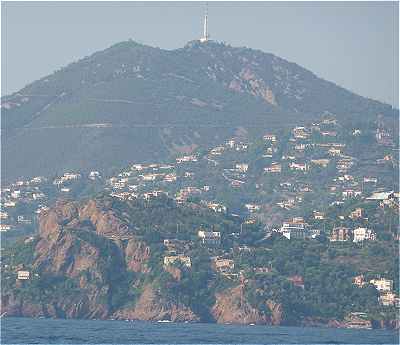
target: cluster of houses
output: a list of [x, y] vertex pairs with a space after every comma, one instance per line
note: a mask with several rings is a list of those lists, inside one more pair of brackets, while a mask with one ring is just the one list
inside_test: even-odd
[[[185, 241], [176, 239], [164, 239], [163, 243], [167, 250], [163, 260], [164, 266], [166, 268], [169, 266], [179, 262], [181, 264], [189, 268], [191, 267], [192, 263], [191, 258], [184, 253], [189, 249], [191, 244], [189, 241]], [[198, 239], [201, 244], [207, 247], [216, 248], [220, 246], [221, 242], [221, 233], [217, 231], [208, 231], [204, 229], [200, 228], [197, 233]]]
[[364, 275], [360, 275], [353, 278], [353, 284], [360, 288], [364, 287], [369, 284], [374, 286], [379, 293], [379, 301], [382, 306], [391, 306], [400, 307], [400, 300], [399, 296], [394, 293], [393, 288], [393, 280], [379, 277], [368, 281], [365, 281]]
[[[352, 174], [352, 169], [360, 163], [358, 158], [346, 154], [346, 142], [340, 140], [342, 128], [334, 116], [329, 115], [310, 125], [293, 127], [286, 139], [275, 133], [267, 133], [262, 136], [263, 150], [256, 159], [264, 158], [266, 162], [261, 172], [267, 180], [270, 176], [278, 181], [274, 190], [273, 204], [248, 199], [242, 203], [242, 218], [254, 219], [267, 210], [282, 214], [282, 219], [293, 210], [301, 210], [306, 194], [314, 192], [314, 185], [306, 177], [315, 169], [327, 169], [331, 165], [336, 171], [326, 189], [326, 194], [335, 199], [329, 206], [342, 206], [347, 200], [358, 199], [368, 202], [378, 202], [380, 207], [398, 207], [399, 194], [390, 190], [384, 185], [379, 185], [379, 176], [362, 176]], [[103, 180], [100, 172], [92, 171], [86, 176], [88, 183], [95, 181], [104, 181], [104, 189], [109, 191], [111, 196], [126, 200], [142, 197], [146, 199], [167, 195], [180, 204], [197, 197], [201, 203], [215, 212], [228, 213], [230, 208], [230, 202], [222, 203], [214, 191], [224, 185], [227, 191], [238, 189], [245, 190], [254, 186], [261, 194], [265, 185], [258, 182], [260, 176], [255, 176], [248, 154], [253, 144], [242, 136], [228, 139], [224, 144], [211, 148], [204, 157], [194, 153], [176, 157], [174, 163], [136, 163], [115, 176]], [[35, 209], [30, 216], [25, 214], [16, 214], [14, 223], [26, 224], [35, 220], [35, 215], [46, 209], [50, 204], [52, 197], [44, 193], [40, 187], [48, 181], [42, 177], [36, 177], [28, 181], [21, 181], [1, 190], [1, 231], [8, 231], [12, 226], [8, 210], [16, 207], [19, 201], [35, 204]], [[373, 229], [356, 226], [354, 228], [342, 227], [331, 229], [330, 237], [332, 241], [355, 241], [374, 240], [376, 235]], [[59, 195], [70, 195], [73, 184], [83, 179], [83, 174], [76, 172], [67, 172], [50, 182], [56, 187], [55, 198]], [[281, 231], [286, 238], [307, 238], [315, 236], [315, 229], [310, 236], [310, 230], [300, 222], [283, 221]], [[376, 144], [385, 147], [393, 145], [391, 131], [380, 126], [376, 132]], [[351, 132], [355, 138], [362, 134], [361, 129], [354, 128]], [[214, 177], [219, 174], [225, 182], [221, 185], [221, 179], [216, 186]], [[324, 219], [323, 212], [315, 211], [315, 219]], [[350, 218], [355, 221], [363, 216], [355, 212]], [[345, 215], [339, 215], [339, 220], [343, 220]]]
[[[286, 136], [272, 132], [264, 133], [261, 141], [263, 150], [251, 150], [254, 144], [244, 137], [231, 138], [220, 145], [210, 148], [206, 154], [193, 153], [178, 156], [171, 162], [134, 163], [113, 177], [103, 177], [99, 171], [92, 171], [87, 174], [79, 172], [67, 172], [52, 180], [40, 176], [26, 181], [20, 181], [1, 189], [0, 231], [10, 231], [13, 227], [34, 224], [37, 215], [48, 208], [57, 197], [70, 195], [75, 184], [99, 182], [110, 196], [123, 200], [131, 200], [139, 198], [146, 200], [167, 196], [180, 205], [194, 200], [216, 213], [232, 214], [229, 199], [217, 193], [222, 189], [228, 194], [240, 191], [246, 194], [240, 211], [236, 208], [234, 216], [239, 216], [244, 224], [252, 224], [270, 215], [280, 215], [280, 224], [265, 227], [266, 234], [277, 233], [289, 240], [312, 240], [324, 233], [332, 243], [349, 242], [360, 243], [379, 240], [376, 230], [366, 225], [363, 204], [374, 204], [377, 208], [399, 210], [399, 193], [394, 191], [392, 185], [388, 185], [378, 172], [393, 168], [393, 155], [387, 153], [368, 163], [376, 168], [374, 173], [364, 173], [360, 167], [364, 162], [348, 153], [348, 143], [341, 139], [344, 128], [340, 126], [334, 116], [325, 116], [320, 121], [307, 126], [294, 126]], [[330, 181], [323, 189], [331, 203], [323, 205], [313, 210], [311, 220], [301, 215], [303, 206], [307, 206], [307, 195], [314, 192], [318, 181], [311, 178], [314, 171], [324, 171], [330, 171]], [[163, 242], [167, 249], [163, 261], [165, 268], [179, 262], [190, 269], [193, 260], [187, 254], [190, 243], [168, 238]], [[227, 254], [212, 258], [215, 270], [228, 277], [237, 278], [234, 261]], [[199, 229], [197, 234], [199, 243], [208, 247], [218, 247], [221, 243], [221, 232]], [[375, 131], [376, 146], [389, 151], [393, 148], [393, 134], [381, 126]], [[340, 208], [351, 200], [359, 200], [359, 206], [346, 213], [338, 212], [335, 219], [329, 219], [326, 210], [330, 208]], [[382, 292], [380, 299], [383, 305], [390, 305], [392, 288], [380, 290], [382, 286], [375, 282], [369, 282]], [[350, 134], [355, 139], [364, 133], [360, 128], [353, 128]], [[32, 205], [28, 213], [19, 211], [18, 204]], [[257, 267], [254, 273], [261, 274], [270, 271], [269, 267]], [[338, 225], [326, 229], [322, 224], [329, 220]], [[273, 188], [265, 191], [265, 181], [274, 181]], [[29, 279], [29, 275], [21, 271], [20, 280]], [[48, 194], [49, 186], [55, 189], [53, 195]], [[239, 250], [248, 251], [250, 247], [242, 246]], [[250, 195], [248, 190], [256, 190]]]
[[302, 217], [296, 217], [289, 221], [283, 223], [281, 228], [277, 232], [281, 234], [286, 238], [290, 240], [293, 239], [297, 239], [302, 240], [315, 238], [320, 235], [321, 231], [318, 229], [311, 229], [309, 225], [306, 223]]
[[[218, 252], [222, 255], [212, 256], [211, 259], [211, 266], [214, 270], [214, 271], [231, 280], [244, 279], [245, 275], [245, 271], [236, 269], [235, 261], [232, 257], [231, 251], [221, 253], [221, 232], [217, 231], [207, 230], [200, 227], [197, 231], [198, 244], [215, 251], [211, 252]], [[165, 269], [173, 274], [177, 273], [169, 269], [176, 264], [188, 268], [192, 268], [192, 258], [187, 253], [194, 244], [193, 242], [174, 239], [164, 239], [163, 243], [166, 248], [165, 255], [163, 259], [163, 264]], [[256, 274], [265, 274], [271, 272], [272, 267], [254, 267], [252, 271]], [[246, 246], [236, 248], [241, 252], [250, 252], [252, 248]]]
[[[294, 239], [298, 240], [315, 239], [323, 233], [322, 229], [312, 227], [301, 217], [295, 217], [290, 220], [283, 222], [282, 226], [278, 229], [275, 228], [271, 229], [271, 233], [277, 233], [290, 240]], [[329, 237], [330, 242], [344, 242], [351, 241], [355, 243], [359, 243], [365, 241], [372, 241], [376, 240], [376, 234], [373, 230], [362, 227], [359, 227], [352, 229], [340, 226], [332, 228]], [[322, 212], [315, 212], [314, 215], [318, 219], [324, 219]]]
[[[69, 195], [75, 184], [83, 178], [82, 174], [73, 172], [67, 172], [60, 176], [52, 179], [41, 176], [26, 180], [19, 180], [5, 187], [0, 190], [0, 231], [17, 233], [21, 229], [26, 229], [27, 226], [35, 226], [37, 220], [37, 216], [48, 209], [57, 198]], [[102, 180], [99, 171], [92, 171], [86, 176], [88, 181]]]
[[[41, 185], [47, 181], [44, 177], [36, 177], [25, 181], [21, 180], [1, 189], [0, 200], [0, 231], [5, 232], [28, 225], [32, 225], [35, 220], [35, 214], [38, 214], [48, 207], [46, 206], [47, 196], [41, 189]], [[24, 208], [21, 213], [18, 208], [19, 203], [27, 205], [32, 204], [37, 205], [29, 212]]]
[[[262, 138], [264, 151], [256, 159], [264, 158], [266, 162], [261, 172], [267, 180], [270, 176], [278, 179], [274, 192], [273, 205], [267, 205], [264, 201], [246, 199], [243, 203], [243, 217], [255, 218], [267, 209], [282, 214], [296, 210], [302, 210], [305, 195], [314, 191], [313, 181], [307, 181], [307, 176], [315, 169], [327, 169], [331, 165], [336, 171], [326, 189], [326, 194], [335, 199], [330, 206], [340, 206], [348, 200], [359, 199], [368, 202], [378, 202], [381, 207], [397, 207], [399, 195], [380, 183], [379, 176], [362, 176], [352, 174], [352, 169], [360, 163], [358, 158], [346, 154], [346, 142], [340, 140], [342, 128], [334, 116], [329, 115], [308, 126], [296, 126], [292, 128], [288, 137], [284, 138], [275, 133], [265, 133]], [[228, 139], [224, 144], [209, 149], [205, 157], [195, 153], [176, 157], [174, 163], [136, 163], [117, 175], [103, 180], [100, 171], [91, 171], [87, 176], [87, 181], [105, 181], [104, 189], [109, 191], [110, 195], [122, 199], [132, 199], [141, 197], [145, 199], [167, 195], [181, 204], [194, 197], [200, 199], [203, 204], [216, 212], [227, 213], [230, 207], [230, 202], [222, 203], [213, 191], [221, 187], [221, 179], [216, 186], [214, 176], [220, 174], [228, 191], [238, 189], [245, 190], [254, 186], [261, 194], [265, 185], [258, 182], [260, 176], [255, 176], [248, 154], [253, 143], [242, 137]], [[37, 177], [29, 181], [21, 181], [1, 190], [1, 230], [8, 230], [11, 225], [7, 223], [8, 209], [15, 208], [19, 201], [42, 201], [34, 212], [39, 213], [49, 205], [50, 196], [45, 194], [40, 188], [46, 179]], [[361, 228], [347, 229], [337, 229], [331, 232], [332, 241], [347, 241], [352, 237], [355, 242], [375, 239], [374, 230]], [[67, 172], [51, 181], [58, 194], [70, 195], [72, 184], [83, 179], [83, 174], [76, 172]], [[376, 144], [385, 147], [393, 145], [392, 133], [380, 125], [376, 132]], [[284, 231], [285, 236], [293, 238], [295, 231], [299, 232], [299, 237], [309, 237], [306, 230], [304, 235], [297, 224], [290, 232]], [[22, 223], [27, 222], [30, 218], [21, 214], [14, 218]], [[362, 134], [361, 129], [354, 128], [351, 132], [355, 138]], [[324, 216], [317, 213], [315, 218]], [[344, 215], [339, 215], [339, 219], [343, 220]], [[33, 212], [31, 220], [36, 216]], [[208, 169], [210, 174], [204, 174]]]
[[376, 240], [376, 235], [374, 231], [370, 229], [364, 228], [359, 227], [359, 228], [352, 229], [344, 227], [336, 227], [332, 229], [330, 240], [332, 242], [341, 242], [352, 241], [355, 243], [366, 241], [372, 241]]

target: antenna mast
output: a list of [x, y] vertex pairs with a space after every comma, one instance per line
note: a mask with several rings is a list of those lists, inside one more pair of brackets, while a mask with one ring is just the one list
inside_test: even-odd
[[207, 42], [209, 40], [208, 25], [208, 3], [206, 3], [206, 7], [204, 19], [203, 36], [204, 37], [200, 38], [200, 42]]

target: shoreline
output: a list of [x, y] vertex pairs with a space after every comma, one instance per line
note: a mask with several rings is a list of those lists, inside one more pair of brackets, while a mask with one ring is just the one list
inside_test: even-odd
[[48, 317], [40, 316], [34, 317], [10, 315], [5, 315], [1, 317], [2, 320], [9, 319], [20, 319], [43, 320], [74, 321], [107, 321], [130, 322], [135, 322], [155, 324], [167, 324], [182, 325], [187, 324], [210, 325], [254, 327], [254, 326], [299, 328], [303, 329], [310, 328], [330, 329], [353, 330], [375, 330], [398, 331], [400, 328], [400, 320], [388, 320], [388, 322], [396, 322], [396, 327], [376, 327], [380, 324], [376, 322], [372, 322], [372, 327], [354, 326], [356, 325], [347, 324], [343, 321], [333, 320], [329, 320], [326, 322], [307, 320], [308, 321], [301, 320], [299, 324], [276, 324], [260, 323], [256, 324], [252, 323], [243, 323], [227, 322], [225, 323], [188, 320], [173, 321], [169, 320], [156, 320], [111, 318], [68, 318]]

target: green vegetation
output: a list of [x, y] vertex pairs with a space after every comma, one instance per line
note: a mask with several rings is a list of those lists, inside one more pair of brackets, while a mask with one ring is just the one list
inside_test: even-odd
[[[104, 210], [111, 210], [131, 228], [137, 239], [143, 241], [149, 246], [151, 255], [147, 263], [148, 273], [127, 271], [119, 246], [113, 241], [97, 234], [94, 230], [87, 228], [65, 229], [65, 236], [73, 236], [70, 260], [75, 260], [88, 245], [100, 253], [95, 267], [87, 268], [74, 277], [52, 272], [47, 266], [33, 267], [38, 239], [17, 242], [3, 253], [3, 265], [7, 265], [2, 274], [3, 287], [5, 291], [14, 291], [15, 296], [36, 303], [55, 303], [65, 299], [78, 299], [93, 290], [102, 291], [96, 298], [99, 303], [115, 311], [121, 308], [133, 308], [145, 286], [150, 284], [162, 300], [187, 306], [204, 321], [212, 321], [213, 317], [210, 312], [217, 293], [242, 284], [245, 300], [265, 315], [271, 315], [267, 302], [281, 303], [286, 324], [297, 324], [306, 317], [343, 320], [350, 312], [366, 312], [373, 320], [385, 319], [394, 313], [393, 307], [382, 307], [378, 301], [378, 292], [372, 285], [368, 284], [369, 280], [383, 274], [394, 281], [394, 291], [398, 293], [398, 259], [395, 243], [380, 240], [362, 245], [350, 243], [332, 243], [321, 237], [315, 240], [288, 240], [276, 234], [263, 239], [265, 232], [260, 224], [244, 224], [240, 236], [232, 237], [230, 233], [238, 231], [238, 224], [223, 215], [212, 213], [198, 205], [177, 206], [168, 199], [164, 198], [123, 202], [107, 197], [100, 197], [97, 201], [102, 203]], [[191, 258], [191, 267], [187, 267], [182, 263], [177, 262], [168, 269], [163, 266], [163, 257], [170, 254], [162, 243], [165, 238], [183, 239], [188, 244], [184, 253]], [[197, 240], [196, 230], [201, 226], [221, 230], [223, 239], [221, 247], [203, 245]], [[235, 266], [230, 272], [233, 276], [228, 278], [213, 268], [213, 258], [222, 254], [231, 258]], [[14, 287], [17, 268], [32, 271], [31, 279]], [[353, 277], [362, 273], [367, 283], [362, 289], [353, 284]], [[177, 230], [177, 222], [183, 227]], [[78, 287], [83, 283], [85, 288]]]
[[[347, 119], [370, 119], [379, 114], [393, 118], [399, 113], [387, 105], [358, 96], [334, 84], [318, 78], [312, 73], [294, 64], [267, 53], [245, 48], [237, 48], [214, 42], [202, 46], [193, 41], [183, 48], [170, 51], [155, 48], [130, 41], [125, 41], [73, 63], [52, 74], [30, 84], [17, 93], [2, 98], [2, 102], [9, 102], [15, 105], [2, 110], [2, 127], [5, 131], [4, 144], [4, 156], [8, 163], [3, 175], [8, 179], [18, 176], [43, 174], [48, 175], [73, 167], [84, 171], [94, 167], [108, 173], [125, 165], [128, 160], [146, 161], [167, 159], [176, 145], [209, 145], [215, 142], [215, 136], [228, 137], [239, 126], [254, 132], [256, 125], [258, 132], [310, 120], [325, 111]], [[244, 59], [252, 67], [255, 78], [270, 86], [279, 107], [273, 106], [255, 94], [262, 92], [255, 92], [244, 82], [241, 88], [244, 92], [234, 92], [226, 86], [243, 72]], [[102, 124], [110, 122], [127, 127], [109, 129], [105, 131], [101, 128], [62, 128], [71, 125]], [[164, 135], [157, 128], [134, 127], [138, 125], [165, 125], [170, 134]], [[354, 152], [362, 152], [362, 146], [371, 136], [360, 136], [360, 145], [355, 144]], [[16, 139], [12, 132], [26, 126], [26, 133]], [[44, 131], [28, 130], [32, 128], [54, 126], [58, 128]], [[59, 152], [64, 152], [65, 159], [59, 160]], [[42, 157], [36, 152], [47, 152]], [[193, 100], [200, 100], [204, 106]]]
[[[249, 273], [248, 277], [252, 281], [247, 287], [247, 293], [254, 306], [264, 306], [266, 300], [278, 301], [284, 305], [288, 318], [293, 321], [308, 317], [317, 317], [342, 320], [347, 313], [362, 311], [373, 314], [383, 309], [378, 302], [378, 293], [375, 288], [370, 285], [360, 288], [354, 285], [352, 281], [355, 276], [359, 274], [364, 263], [377, 261], [368, 251], [364, 251], [351, 246], [347, 254], [343, 253], [340, 262], [334, 258], [326, 258], [327, 254], [337, 250], [334, 245], [325, 244], [315, 241], [290, 241], [282, 239], [275, 239], [269, 246], [269, 250], [258, 250], [252, 255], [239, 255], [238, 261], [243, 268], [266, 266], [272, 267], [272, 272], [264, 274]], [[304, 287], [294, 285], [287, 278], [300, 276], [304, 282]], [[392, 248], [386, 255], [382, 254], [381, 260], [391, 261], [396, 249]], [[396, 276], [393, 271], [388, 276], [395, 280]], [[354, 255], [361, 255], [356, 261], [352, 259]], [[370, 277], [374, 276], [372, 271]]]

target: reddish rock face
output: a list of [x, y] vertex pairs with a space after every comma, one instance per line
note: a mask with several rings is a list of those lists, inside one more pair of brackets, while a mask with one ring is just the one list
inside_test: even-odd
[[[187, 306], [177, 301], [166, 299], [154, 285], [148, 281], [143, 287], [136, 280], [125, 282], [123, 278], [141, 276], [150, 272], [149, 261], [151, 257], [150, 247], [131, 232], [126, 224], [111, 210], [94, 199], [83, 205], [71, 202], [60, 202], [52, 209], [41, 216], [39, 222], [39, 237], [35, 247], [34, 260], [32, 264], [34, 270], [42, 274], [72, 280], [77, 287], [73, 294], [62, 293], [50, 300], [33, 302], [19, 297], [11, 291], [2, 295], [1, 310], [11, 316], [75, 318], [112, 318], [146, 320], [200, 321], [200, 317]], [[243, 297], [241, 285], [216, 295], [216, 303], [210, 311], [211, 316], [219, 323], [260, 324], [280, 324], [282, 320], [282, 305], [267, 302], [273, 316], [268, 316], [251, 306]], [[133, 301], [122, 301], [126, 304], [114, 304], [113, 299], [121, 281], [132, 285], [127, 288], [141, 286], [141, 295]], [[168, 270], [177, 282], [183, 273], [177, 268], [169, 266]]]
[[248, 92], [253, 95], [260, 97], [269, 103], [276, 106], [277, 104], [275, 96], [270, 86], [266, 84], [263, 78], [258, 77], [255, 72], [248, 67], [244, 67], [240, 72], [235, 79], [231, 80], [228, 87], [233, 90], [237, 92]]
[[39, 221], [39, 235], [40, 237], [35, 249], [35, 258], [34, 267], [42, 269], [47, 272], [74, 278], [84, 271], [89, 270], [93, 272], [95, 278], [101, 279], [98, 266], [100, 255], [99, 249], [95, 246], [86, 241], [80, 240], [74, 231], [82, 226], [79, 216], [79, 208], [76, 203], [68, 202], [58, 202], [55, 207], [42, 216]]
[[115, 313], [113, 317], [119, 319], [142, 320], [156, 321], [159, 320], [168, 320], [177, 322], [188, 321], [200, 321], [199, 317], [192, 312], [189, 308], [180, 303], [169, 301], [167, 301], [159, 296], [150, 285], [146, 285], [141, 296], [134, 307], [120, 310]]
[[[73, 296], [58, 296], [54, 303], [29, 302], [17, 297], [12, 293], [2, 295], [1, 312], [7, 312], [8, 316], [79, 318], [106, 318], [113, 314], [117, 317], [147, 320], [156, 320], [169, 319], [175, 321], [196, 321], [200, 319], [189, 308], [181, 304], [161, 300], [150, 285], [146, 286], [134, 309], [115, 309], [108, 303], [113, 284], [109, 276], [116, 273], [123, 275], [127, 275], [129, 271], [144, 273], [149, 273], [150, 247], [144, 242], [136, 238], [129, 230], [128, 226], [115, 215], [113, 211], [105, 208], [95, 200], [91, 200], [87, 204], [82, 206], [72, 202], [60, 202], [52, 209], [41, 216], [39, 222], [39, 238], [35, 248], [35, 258], [33, 264], [34, 269], [43, 273], [74, 279], [77, 283], [81, 292]], [[107, 243], [113, 258], [105, 257], [97, 242]]]
[[147, 273], [149, 272], [148, 261], [150, 258], [150, 248], [144, 242], [140, 242], [134, 239], [130, 239], [125, 249], [125, 259], [126, 265], [128, 270], [135, 272], [140, 272]]
[[110, 238], [117, 239], [117, 238], [130, 237], [128, 225], [123, 222], [116, 216], [112, 210], [106, 210], [94, 200], [91, 200], [83, 207], [79, 211], [79, 217], [81, 221], [90, 221], [94, 227], [97, 234]]
[[178, 267], [173, 267], [175, 266], [167, 265], [169, 266], [165, 267], [165, 270], [171, 274], [174, 278], [175, 280], [179, 281], [181, 280], [182, 272]]
[[78, 213], [78, 209], [76, 204], [69, 202], [63, 201], [57, 203], [55, 207], [44, 213], [40, 215], [39, 222], [39, 233], [41, 238], [49, 240], [56, 240], [63, 227], [77, 219]]
[[271, 312], [271, 324], [274, 325], [278, 325], [282, 324], [283, 320], [283, 309], [281, 304], [277, 303], [276, 303], [273, 301], [269, 300], [266, 302], [267, 306]]
[[222, 293], [216, 294], [216, 302], [211, 311], [213, 316], [218, 323], [250, 324], [252, 323], [257, 324], [271, 324], [270, 318], [263, 314], [258, 310], [252, 307], [242, 296], [243, 291], [241, 286], [237, 286]]

